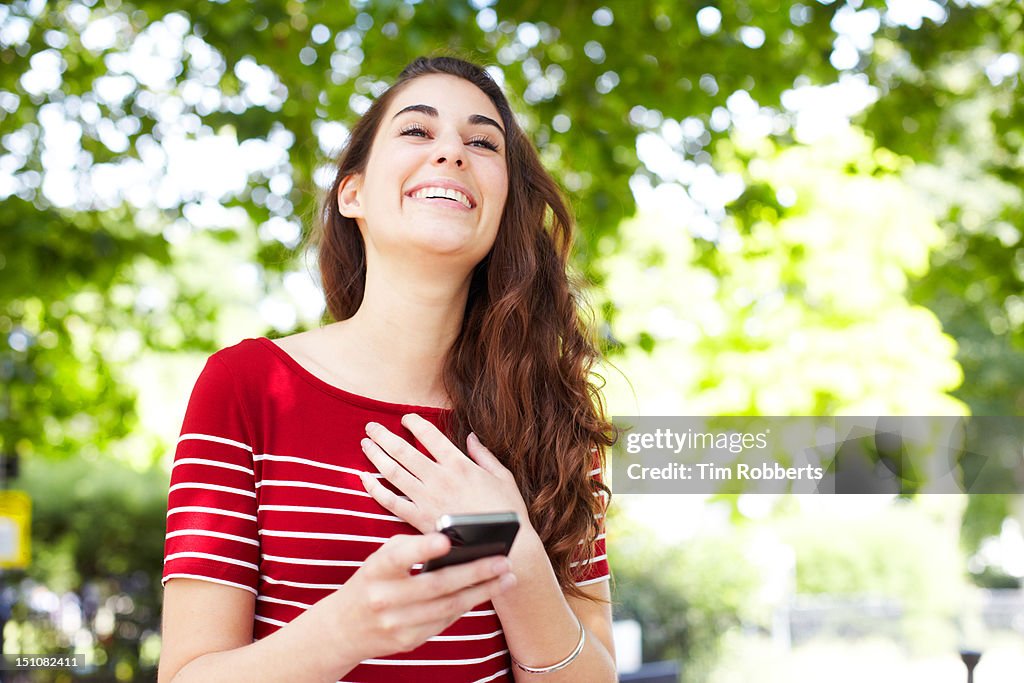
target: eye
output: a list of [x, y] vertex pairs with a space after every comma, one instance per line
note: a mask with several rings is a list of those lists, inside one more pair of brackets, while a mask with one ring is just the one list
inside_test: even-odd
[[478, 136], [469, 140], [467, 144], [474, 145], [496, 152], [499, 150], [498, 145], [489, 138], [485, 136]]
[[416, 136], [419, 137], [428, 137], [428, 131], [419, 124], [412, 124], [401, 129], [400, 135]]

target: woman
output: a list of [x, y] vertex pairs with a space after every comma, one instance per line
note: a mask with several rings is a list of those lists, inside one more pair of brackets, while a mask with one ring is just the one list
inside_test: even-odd
[[[353, 130], [323, 208], [317, 246], [328, 309], [337, 323], [281, 340], [249, 339], [212, 355], [195, 386], [178, 443], [169, 496], [161, 681], [274, 680], [303, 681], [614, 681], [607, 567], [601, 525], [607, 493], [598, 476], [611, 431], [588, 373], [597, 353], [585, 334], [565, 272], [572, 227], [566, 206], [495, 83], [481, 68], [455, 58], [417, 58], [370, 108]], [[420, 574], [409, 568], [446, 553], [450, 542], [432, 529], [440, 514], [515, 510], [523, 523], [510, 554]]]

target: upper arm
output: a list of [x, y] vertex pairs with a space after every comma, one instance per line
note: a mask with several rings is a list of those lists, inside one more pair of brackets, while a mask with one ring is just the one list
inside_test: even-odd
[[594, 600], [565, 596], [570, 607], [580, 620], [586, 630], [603, 644], [614, 662], [615, 654], [612, 633], [612, 618], [611, 599], [609, 581], [600, 581], [579, 587], [581, 591], [598, 600]]
[[253, 643], [255, 595], [249, 591], [202, 580], [175, 578], [167, 581], [164, 594], [163, 612], [162, 643], [158, 679], [160, 683], [167, 683], [187, 664], [201, 655], [234, 649]]
[[[603, 514], [599, 525], [601, 533], [596, 537], [593, 549], [593, 556], [585, 562], [583, 571], [576, 578], [580, 580], [576, 585], [583, 593], [595, 599], [578, 598], [566, 595], [567, 602], [583, 624], [585, 628], [603, 644], [614, 662], [615, 656], [613, 637], [609, 568], [607, 561]], [[590, 476], [599, 483], [603, 480], [601, 452], [594, 446], [591, 450], [593, 461]], [[599, 495], [606, 511], [609, 497], [602, 491]]]
[[159, 679], [163, 683], [172, 679], [186, 664], [204, 654], [234, 649], [253, 643], [255, 599], [259, 575], [259, 539], [252, 439], [245, 408], [228, 366], [212, 356], [197, 380], [185, 416], [172, 467], [169, 493], [163, 576], [164, 590], [162, 644]]

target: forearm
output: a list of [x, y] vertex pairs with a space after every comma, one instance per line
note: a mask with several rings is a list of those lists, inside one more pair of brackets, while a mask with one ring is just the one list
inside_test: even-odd
[[348, 661], [337, 645], [326, 640], [326, 624], [313, 608], [266, 638], [235, 649], [202, 655], [183, 666], [170, 683], [203, 683], [232, 682], [241, 680], [265, 683], [293, 681], [321, 681], [333, 683], [357, 665], [359, 661]]
[[[579, 624], [563, 594], [542, 543], [532, 528], [520, 531], [524, 545], [512, 555], [512, 568], [518, 579], [516, 587], [492, 601], [501, 623], [510, 652], [515, 659], [531, 667], [547, 666], [560, 661], [573, 651], [579, 640]], [[584, 680], [598, 682], [616, 680], [614, 659], [604, 644], [594, 634], [587, 632], [584, 648], [573, 662], [561, 670], [543, 674], [530, 674], [513, 665], [514, 679], [521, 683], [558, 683]]]

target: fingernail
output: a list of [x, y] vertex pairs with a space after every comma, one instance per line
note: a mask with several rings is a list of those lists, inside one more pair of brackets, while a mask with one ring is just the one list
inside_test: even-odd
[[514, 574], [509, 573], [502, 576], [499, 580], [499, 588], [503, 591], [510, 589], [516, 585], [517, 580]]
[[492, 570], [495, 574], [500, 574], [508, 571], [510, 568], [508, 560], [504, 558], [498, 558], [493, 562], [491, 566]]
[[470, 432], [469, 437], [471, 439], [477, 444], [481, 444], [481, 443], [478, 436], [474, 432]]
[[376, 430], [381, 428], [381, 425], [375, 422], [368, 422], [365, 429], [367, 433], [371, 433]]
[[360, 444], [363, 449], [366, 449], [372, 443], [370, 439], [366, 438], [362, 438], [360, 441]]

